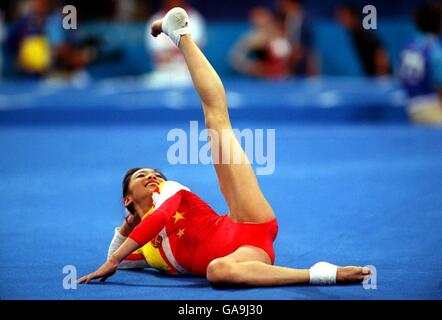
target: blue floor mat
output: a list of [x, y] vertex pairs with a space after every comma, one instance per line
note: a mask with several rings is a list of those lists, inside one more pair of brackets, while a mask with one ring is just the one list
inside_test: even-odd
[[[170, 143], [166, 139], [169, 129], [189, 126], [184, 122], [140, 125], [18, 126], [0, 127], [0, 213], [0, 299], [442, 299], [442, 293], [442, 196], [442, 130], [404, 125], [296, 125], [279, 121], [265, 124], [266, 128], [276, 128], [276, 162], [274, 175], [258, 177], [262, 188], [277, 213], [280, 230], [275, 244], [277, 265], [305, 268], [323, 260], [342, 265], [372, 265], [376, 267], [377, 288], [368, 290], [361, 285], [322, 287], [298, 286], [240, 289], [215, 289], [203, 278], [188, 276], [170, 277], [150, 270], [134, 271], [119, 271], [104, 284], [95, 284], [68, 290], [63, 289], [63, 266], [75, 265], [79, 276], [92, 271], [104, 261], [113, 230], [122, 220], [120, 180], [128, 168], [138, 166], [156, 167], [164, 170], [169, 179], [180, 181], [198, 194], [221, 214], [227, 210], [218, 188], [213, 168], [208, 165], [169, 165], [166, 156]], [[234, 123], [238, 128], [255, 127], [245, 121]]]

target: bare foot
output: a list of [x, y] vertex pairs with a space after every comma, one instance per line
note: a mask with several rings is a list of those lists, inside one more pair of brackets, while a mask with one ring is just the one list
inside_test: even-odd
[[336, 283], [338, 284], [355, 283], [361, 282], [369, 277], [371, 273], [370, 269], [366, 267], [347, 266], [345, 267], [339, 267], [337, 268], [336, 279]]
[[156, 37], [160, 34], [162, 33], [162, 19], [158, 19], [153, 22], [151, 26], [151, 32], [152, 36]]

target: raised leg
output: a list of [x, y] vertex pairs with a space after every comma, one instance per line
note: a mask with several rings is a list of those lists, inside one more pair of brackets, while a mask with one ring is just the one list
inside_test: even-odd
[[[269, 221], [275, 218], [274, 212], [262, 192], [246, 154], [237, 140], [232, 129], [227, 108], [225, 91], [220, 78], [199, 48], [188, 33], [180, 37], [178, 45], [185, 59], [195, 87], [201, 99], [206, 126], [209, 130], [212, 158], [221, 191], [228, 205], [231, 217], [234, 221], [258, 223]], [[152, 24], [152, 35], [156, 36], [161, 32], [164, 25], [161, 19]]]
[[211, 141], [212, 160], [218, 177], [219, 185], [229, 207], [231, 218], [236, 221], [257, 222], [264, 222], [274, 219], [274, 214], [272, 208], [263, 195], [254, 172], [246, 155], [235, 136], [230, 123], [225, 92], [221, 80], [213, 68], [193, 41], [189, 35], [181, 36], [180, 47], [190, 71], [195, 86], [201, 98], [205, 119], [206, 126], [209, 130], [209, 134]]

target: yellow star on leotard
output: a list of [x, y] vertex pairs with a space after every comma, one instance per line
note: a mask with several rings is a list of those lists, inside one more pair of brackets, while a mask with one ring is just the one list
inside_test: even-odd
[[180, 220], [183, 219], [184, 219], [184, 217], [181, 213], [177, 212], [175, 212], [177, 213], [173, 216], [175, 220], [174, 223], [175, 223]]
[[185, 228], [181, 229], [179, 229], [178, 233], [177, 231], [177, 235], [180, 239], [184, 234], [184, 232]]

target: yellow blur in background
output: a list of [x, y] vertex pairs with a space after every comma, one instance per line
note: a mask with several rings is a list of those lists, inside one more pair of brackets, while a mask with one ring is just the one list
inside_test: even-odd
[[51, 48], [49, 43], [46, 37], [41, 35], [36, 35], [27, 37], [23, 40], [20, 46], [19, 53], [19, 64], [22, 70], [26, 72], [33, 73], [43, 73], [49, 69], [51, 60]]

